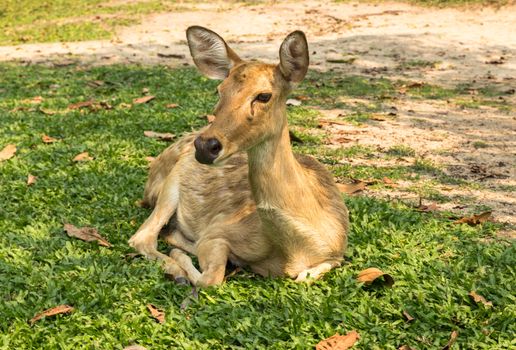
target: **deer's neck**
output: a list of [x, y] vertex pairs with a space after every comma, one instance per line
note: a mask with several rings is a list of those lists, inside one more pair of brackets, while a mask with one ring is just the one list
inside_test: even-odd
[[256, 203], [260, 206], [266, 206], [283, 207], [290, 206], [292, 201], [303, 192], [303, 172], [292, 151], [290, 144], [288, 128], [286, 122], [280, 133], [279, 137], [273, 137], [248, 150], [249, 168], [249, 177], [250, 183]]

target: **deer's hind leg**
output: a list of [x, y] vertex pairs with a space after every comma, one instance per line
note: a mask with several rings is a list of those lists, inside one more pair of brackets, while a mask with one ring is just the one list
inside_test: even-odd
[[331, 261], [327, 261], [308, 269], [301, 271], [296, 278], [294, 282], [308, 282], [316, 280], [322, 277], [326, 273], [330, 271], [334, 267], [340, 266], [340, 261], [336, 260]]

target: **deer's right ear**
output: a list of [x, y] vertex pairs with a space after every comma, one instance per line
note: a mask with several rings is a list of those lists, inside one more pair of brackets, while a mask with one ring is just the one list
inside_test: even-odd
[[241, 60], [238, 56], [226, 43], [219, 35], [212, 31], [203, 27], [197, 26], [190, 26], [186, 32], [189, 49], [194, 62], [198, 68], [203, 74], [212, 79], [225, 79], [229, 74], [229, 70]]

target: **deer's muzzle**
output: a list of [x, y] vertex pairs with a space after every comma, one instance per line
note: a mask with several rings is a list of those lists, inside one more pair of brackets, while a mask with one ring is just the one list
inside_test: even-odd
[[196, 150], [195, 157], [197, 161], [203, 164], [213, 164], [214, 160], [218, 157], [220, 152], [222, 149], [222, 145], [217, 138], [210, 138], [205, 140], [200, 136], [195, 139], [194, 144]]

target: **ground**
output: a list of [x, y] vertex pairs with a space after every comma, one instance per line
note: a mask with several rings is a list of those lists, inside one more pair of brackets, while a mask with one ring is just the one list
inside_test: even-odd
[[[0, 151], [10, 143], [18, 148], [14, 157], [0, 162], [0, 233], [0, 348], [119, 348], [136, 343], [152, 348], [309, 348], [330, 335], [357, 330], [361, 337], [354, 349], [397, 349], [404, 345], [426, 350], [445, 347], [452, 331], [458, 331], [457, 348], [507, 349], [514, 345], [514, 275], [515, 106], [516, 39], [510, 28], [516, 21], [515, 6], [440, 8], [394, 3], [304, 2], [208, 3], [149, 1], [113, 1], [96, 8], [97, 1], [77, 1], [49, 12], [31, 11], [29, 0], [14, 2], [27, 11], [12, 17], [21, 24], [0, 36], [1, 43], [17, 45], [0, 47]], [[343, 183], [355, 182], [362, 191], [344, 197], [351, 214], [351, 230], [345, 264], [309, 287], [283, 279], [263, 279], [244, 271], [231, 277], [223, 287], [197, 291], [165, 279], [158, 264], [133, 256], [126, 242], [150, 212], [138, 206], [146, 176], [149, 156], [156, 156], [168, 143], [143, 136], [144, 130], [181, 134], [202, 126], [216, 101], [215, 82], [203, 78], [192, 68], [183, 32], [190, 24], [200, 24], [218, 31], [241, 56], [275, 62], [280, 42], [290, 30], [305, 30], [311, 49], [311, 72], [292, 95], [294, 106], [288, 106], [291, 129], [301, 140], [294, 150], [316, 156]], [[76, 240], [65, 235], [63, 224], [95, 227], [113, 246], [109, 248]], [[395, 277], [394, 288], [357, 284], [357, 273], [369, 267], [378, 267]], [[62, 303], [74, 306], [73, 313], [28, 323], [35, 314]], [[454, 223], [460, 217], [492, 210], [492, 220], [476, 226]], [[151, 303], [165, 311], [165, 323], [159, 324], [149, 317], [146, 305]], [[84, 19], [99, 21], [105, 31], [80, 32]], [[493, 305], [472, 302], [468, 294], [474, 290]], [[75, 162], [73, 157], [87, 151], [92, 160]], [[64, 43], [34, 43], [57, 38], [73, 41]], [[135, 104], [135, 98], [156, 96], [147, 103]], [[33, 184], [27, 185], [28, 175], [37, 176]], [[416, 319], [408, 323], [404, 310]]]

